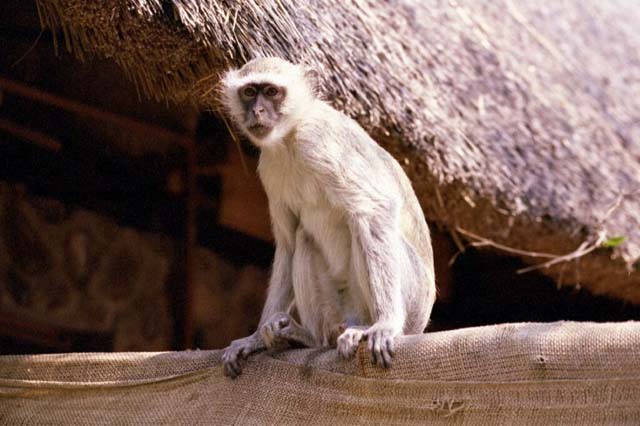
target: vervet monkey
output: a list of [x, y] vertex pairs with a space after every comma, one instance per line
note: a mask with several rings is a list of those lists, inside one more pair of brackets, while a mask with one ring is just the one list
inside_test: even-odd
[[[374, 363], [388, 368], [394, 353], [394, 336], [422, 333], [428, 323], [436, 293], [432, 251], [429, 230], [409, 179], [395, 159], [375, 143], [355, 121], [330, 106], [315, 94], [309, 72], [303, 67], [278, 58], [262, 58], [250, 61], [240, 69], [228, 71], [221, 81], [221, 98], [227, 113], [235, 124], [261, 151], [258, 171], [267, 195], [276, 247], [273, 268], [266, 301], [257, 331], [250, 336], [233, 341], [223, 352], [224, 373], [232, 378], [241, 373], [240, 360], [254, 352], [286, 342], [312, 347], [335, 345], [345, 359], [354, 355], [361, 340], [366, 339]], [[299, 322], [288, 312], [294, 306]]]

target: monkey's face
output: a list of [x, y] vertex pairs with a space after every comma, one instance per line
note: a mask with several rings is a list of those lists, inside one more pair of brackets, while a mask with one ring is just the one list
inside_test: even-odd
[[261, 139], [269, 135], [280, 120], [282, 116], [282, 106], [286, 96], [286, 88], [267, 83], [254, 83], [252, 82], [239, 88], [237, 94], [243, 108], [244, 114], [244, 126], [250, 134], [257, 138]]
[[238, 129], [248, 137], [250, 141], [260, 148], [264, 148], [281, 144], [300, 122], [306, 118], [307, 112], [314, 104], [316, 98], [307, 79], [307, 71], [303, 66], [295, 65], [281, 58], [255, 58], [239, 69], [230, 69], [221, 80], [221, 100], [226, 112]]

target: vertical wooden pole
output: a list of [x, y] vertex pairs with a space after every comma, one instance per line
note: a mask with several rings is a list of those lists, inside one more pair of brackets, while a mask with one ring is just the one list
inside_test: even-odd
[[195, 256], [195, 251], [197, 243], [197, 228], [196, 219], [198, 194], [197, 181], [197, 160], [196, 147], [193, 141], [187, 148], [187, 189], [185, 231], [185, 253], [184, 296], [183, 328], [184, 330], [182, 346], [185, 349], [189, 349], [193, 346], [195, 337], [194, 298], [194, 285], [193, 280], [194, 276]]

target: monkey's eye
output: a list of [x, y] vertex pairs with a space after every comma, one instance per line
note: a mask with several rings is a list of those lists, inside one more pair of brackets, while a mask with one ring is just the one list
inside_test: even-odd
[[242, 90], [243, 97], [244, 96], [248, 98], [252, 98], [256, 96], [257, 95], [257, 91], [254, 87], [250, 86], [246, 87]]
[[275, 87], [271, 86], [265, 89], [265, 95], [269, 97], [273, 97], [277, 95], [279, 92], [279, 90]]

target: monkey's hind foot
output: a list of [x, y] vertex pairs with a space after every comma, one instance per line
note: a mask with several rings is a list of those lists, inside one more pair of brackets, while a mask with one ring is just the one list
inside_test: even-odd
[[365, 327], [349, 327], [344, 330], [342, 334], [338, 337], [337, 342], [337, 348], [338, 352], [342, 357], [346, 359], [350, 358], [355, 355], [358, 348], [360, 342], [364, 339]]
[[288, 314], [283, 312], [280, 312], [273, 315], [260, 329], [260, 333], [267, 348], [271, 348], [279, 346], [283, 344], [291, 344], [306, 347], [311, 347], [315, 346], [315, 341], [312, 335], [300, 325]]

